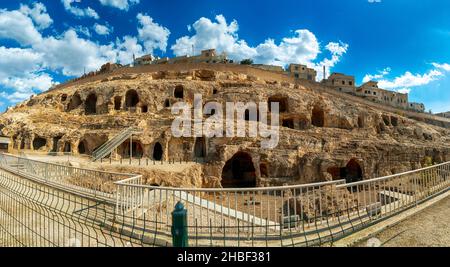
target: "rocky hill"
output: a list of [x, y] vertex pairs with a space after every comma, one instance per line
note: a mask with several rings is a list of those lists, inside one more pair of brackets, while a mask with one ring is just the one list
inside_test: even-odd
[[[172, 160], [197, 161], [202, 162], [201, 167], [178, 175], [175, 183], [172, 176], [158, 177], [147, 177], [149, 183], [203, 187], [260, 186], [306, 183], [336, 179], [345, 179], [349, 182], [381, 176], [418, 168], [430, 161], [437, 163], [450, 161], [450, 130], [390, 112], [328, 92], [319, 84], [296, 82], [280, 75], [262, 71], [243, 71], [239, 68], [211, 67], [205, 64], [201, 66], [177, 66], [173, 68], [138, 70], [128, 73], [109, 73], [93, 79], [61, 86], [32, 98], [10, 109], [0, 116], [0, 130], [13, 141], [9, 152], [30, 150], [67, 152], [90, 155], [95, 149], [128, 127], [135, 126], [143, 131], [133, 138], [132, 148], [134, 156], [167, 161]], [[171, 114], [171, 106], [181, 100], [193, 104], [194, 94], [201, 94], [205, 105], [208, 101], [227, 102], [279, 102], [281, 111], [280, 118], [280, 138], [278, 146], [273, 149], [263, 149], [260, 145], [261, 137], [236, 138], [220, 137], [177, 138], [172, 135], [171, 126], [175, 116]], [[126, 142], [110, 155], [115, 159], [129, 155], [130, 144]]]

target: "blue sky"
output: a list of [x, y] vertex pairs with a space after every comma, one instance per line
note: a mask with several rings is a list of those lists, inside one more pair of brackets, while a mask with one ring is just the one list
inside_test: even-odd
[[171, 56], [191, 53], [193, 44], [197, 53], [204, 48], [217, 48], [236, 60], [251, 57], [258, 63], [284, 65], [291, 62], [307, 64], [319, 70], [325, 65], [329, 72], [334, 71], [355, 75], [358, 84], [371, 79], [378, 80], [381, 88], [410, 93], [410, 102], [422, 102], [434, 112], [450, 111], [450, 1], [442, 0], [419, 1], [393, 0], [302, 1], [298, 0], [227, 0], [157, 1], [135, 0], [51, 0], [30, 1], [1, 1], [0, 6], [0, 111], [11, 105], [28, 98], [32, 94], [45, 90], [54, 83], [60, 83], [70, 78], [95, 69], [107, 61], [130, 63], [133, 54], [140, 55], [150, 53], [160, 56]]

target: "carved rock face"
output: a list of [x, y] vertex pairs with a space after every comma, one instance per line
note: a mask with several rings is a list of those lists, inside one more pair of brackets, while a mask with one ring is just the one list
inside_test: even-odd
[[[198, 67], [187, 69], [178, 64], [157, 70], [153, 65], [151, 71], [139, 73], [135, 70], [121, 69], [112, 70], [110, 74], [101, 74], [79, 80], [34, 97], [0, 115], [0, 134], [8, 136], [12, 139], [11, 150], [31, 150], [33, 142], [46, 144], [38, 149], [47, 151], [52, 150], [90, 154], [96, 148], [130, 126], [138, 126], [143, 132], [133, 137], [137, 154], [145, 159], [185, 161], [192, 163], [182, 167], [169, 169], [159, 168], [152, 169], [119, 167], [128, 172], [142, 173], [149, 184], [195, 187], [221, 187], [224, 167], [229, 160], [239, 152], [248, 153], [255, 171], [249, 172], [256, 177], [256, 185], [277, 185], [327, 181], [344, 177], [346, 165], [353, 159], [357, 160], [361, 170], [361, 178], [366, 179], [421, 167], [425, 157], [429, 155], [435, 163], [450, 160], [450, 130], [367, 106], [347, 99], [321, 92], [322, 84], [306, 83], [296, 84], [285, 75], [239, 66]], [[261, 137], [230, 138], [226, 137], [204, 138], [201, 148], [195, 137], [174, 138], [171, 132], [171, 126], [175, 117], [169, 108], [181, 100], [193, 104], [195, 94], [202, 94], [203, 104], [214, 101], [224, 104], [226, 101], [243, 102], [279, 101], [282, 106], [278, 147], [271, 150], [261, 149]], [[127, 150], [126, 144], [111, 155], [116, 159], [122, 158]]]

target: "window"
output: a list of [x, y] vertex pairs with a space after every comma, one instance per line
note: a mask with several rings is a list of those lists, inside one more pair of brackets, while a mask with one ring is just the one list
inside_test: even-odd
[[373, 95], [377, 95], [377, 93], [375, 92], [373, 92]]
[[351, 85], [352, 87], [353, 83], [352, 81], [351, 81], [349, 81], [349, 85]]
[[342, 81], [342, 85], [345, 85], [345, 81]]
[[295, 73], [295, 78], [299, 78], [299, 74], [297, 73]]

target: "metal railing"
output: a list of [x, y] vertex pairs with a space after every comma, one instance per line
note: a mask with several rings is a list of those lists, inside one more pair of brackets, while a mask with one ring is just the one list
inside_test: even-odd
[[116, 189], [114, 182], [133, 177], [138, 175], [102, 171], [75, 167], [67, 165], [58, 164], [39, 161], [13, 155], [0, 153], [0, 167], [15, 174], [22, 176], [34, 181], [43, 183], [50, 186], [85, 196], [99, 198], [108, 201], [114, 201]]
[[124, 141], [131, 137], [134, 133], [141, 131], [135, 127], [131, 127], [124, 130], [110, 140], [106, 142], [101, 146], [95, 150], [92, 154], [93, 161], [96, 161], [105, 157], [109, 154], [116, 148], [121, 145]]
[[[399, 213], [449, 189], [450, 181], [450, 162], [399, 174], [347, 184], [343, 180], [301, 185], [259, 188], [171, 188], [146, 185], [142, 176], [116, 174], [114, 179], [100, 179], [95, 187], [88, 186], [96, 175], [110, 177], [103, 172], [89, 170], [81, 177], [85, 182], [75, 185], [45, 173], [41, 169], [50, 168], [59, 176], [75, 170], [57, 168], [67, 166], [50, 167], [25, 159], [3, 155], [0, 159], [0, 178], [0, 246], [4, 237], [7, 245], [44, 245], [67, 246], [68, 239], [83, 246], [112, 246], [116, 245], [147, 246], [171, 246], [172, 210], [177, 202], [182, 201], [187, 210], [189, 241], [190, 246], [316, 246], [331, 242], [365, 227]], [[108, 198], [95, 197], [105, 193], [102, 183], [110, 184], [113, 180], [114, 189], [108, 192]], [[31, 161], [38, 174], [29, 175], [26, 165], [20, 165], [21, 161]], [[40, 220], [52, 223], [51, 233], [43, 233], [38, 231], [47, 231]], [[44, 183], [35, 177], [48, 177], [50, 183]], [[43, 239], [41, 243], [29, 242], [27, 238]], [[86, 194], [86, 189], [98, 191]], [[19, 171], [14, 170], [18, 161]], [[69, 231], [74, 237], [64, 233]]]

